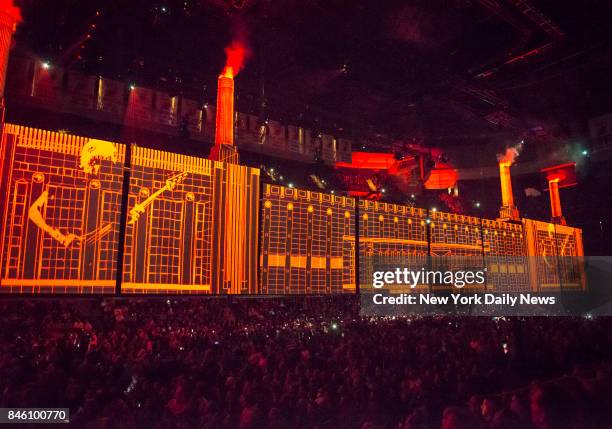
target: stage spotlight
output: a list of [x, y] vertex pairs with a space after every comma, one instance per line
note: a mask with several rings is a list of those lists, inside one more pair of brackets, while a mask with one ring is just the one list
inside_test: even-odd
[[136, 89], [136, 85], [132, 83], [129, 85], [129, 89], [132, 90]]
[[46, 70], [50, 68], [51, 66], [51, 65], [48, 61], [44, 61], [43, 63], [42, 61], [42, 68]]

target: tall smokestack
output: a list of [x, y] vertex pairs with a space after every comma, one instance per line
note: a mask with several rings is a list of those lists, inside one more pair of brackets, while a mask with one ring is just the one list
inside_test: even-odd
[[575, 172], [575, 163], [572, 162], [543, 169], [541, 171], [545, 176], [548, 183], [548, 188], [550, 196], [551, 210], [551, 222], [559, 224], [566, 225], [566, 222], [562, 212], [562, 210], [559, 189], [573, 186], [577, 184], [577, 180]]
[[511, 178], [510, 169], [519, 153], [519, 149], [512, 147], [513, 148], [508, 148], [504, 154], [498, 154], [498, 161], [500, 176], [500, 180], [502, 196], [502, 205], [500, 209], [500, 219], [518, 221], [519, 219], [519, 215], [518, 210], [514, 203]]
[[215, 144], [211, 151], [209, 159], [233, 163], [238, 163], [238, 153], [234, 141], [234, 76], [240, 71], [244, 64], [245, 59], [249, 52], [245, 45], [239, 42], [233, 42], [230, 46], [225, 49], [227, 57], [226, 64], [218, 79], [217, 105], [216, 116]]
[[21, 17], [19, 8], [15, 7], [12, 0], [0, 0], [0, 100], [4, 106], [4, 91], [6, 78], [6, 74], [12, 37], [17, 25], [21, 21]]
[[565, 220], [562, 214], [562, 211], [559, 190], [559, 179], [552, 179], [548, 181], [550, 197], [551, 209], [551, 218], [554, 223], [566, 224]]
[[226, 67], [224, 71], [218, 78], [218, 86], [216, 112], [215, 144], [211, 150], [209, 159], [237, 164], [239, 162], [238, 153], [234, 143], [234, 81], [232, 67]]
[[219, 76], [218, 81], [216, 120], [215, 145], [225, 145], [234, 146], [234, 141], [234, 80], [231, 72], [227, 72]]

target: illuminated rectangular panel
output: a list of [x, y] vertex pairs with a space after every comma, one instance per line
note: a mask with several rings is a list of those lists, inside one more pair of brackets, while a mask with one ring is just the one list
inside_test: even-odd
[[529, 268], [527, 259], [523, 228], [521, 224], [493, 220], [483, 219], [483, 230], [485, 259], [487, 270], [487, 290], [494, 292], [526, 292], [531, 290], [531, 286], [528, 272]]
[[[418, 208], [367, 200], [359, 200], [359, 247], [360, 269], [360, 289], [367, 289], [372, 287], [372, 279], [375, 261], [379, 261], [399, 267], [406, 267], [413, 270], [419, 270], [427, 266], [428, 246], [428, 239], [426, 217], [426, 211]], [[390, 288], [396, 292], [406, 291], [405, 287], [395, 286]], [[427, 285], [419, 285], [417, 289], [427, 288]]]
[[555, 224], [555, 231], [557, 242], [557, 248], [561, 283], [560, 287], [564, 289], [585, 289], [586, 285], [583, 261], [582, 230], [564, 225]]
[[111, 293], [115, 292], [117, 251], [125, 146], [109, 142], [13, 125], [5, 124], [2, 143], [2, 186], [1, 190], [2, 238], [0, 290], [4, 292], [23, 293]]
[[[430, 213], [431, 222], [429, 226], [430, 230], [432, 265], [431, 269], [435, 271], [478, 271], [483, 269], [484, 264], [480, 218], [437, 211]], [[484, 289], [486, 285], [463, 285], [464, 289], [473, 288]]]
[[582, 261], [583, 252], [581, 230], [566, 226], [527, 219], [523, 219], [525, 229], [527, 252], [529, 257], [532, 288], [539, 290], [576, 290], [585, 288], [584, 269]]
[[257, 251], [259, 170], [183, 155], [133, 146], [131, 154], [131, 170], [125, 243], [122, 291], [128, 293], [201, 293], [226, 294], [257, 293]]
[[355, 292], [355, 249], [354, 220], [355, 200], [351, 198], [266, 184], [261, 206], [262, 214], [260, 266], [261, 264], [261, 294], [319, 294]]

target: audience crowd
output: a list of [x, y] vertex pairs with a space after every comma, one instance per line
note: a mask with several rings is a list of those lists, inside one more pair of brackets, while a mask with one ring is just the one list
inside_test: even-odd
[[0, 302], [0, 407], [69, 407], [73, 427], [106, 428], [254, 428], [461, 429], [612, 429], [612, 320], [608, 318], [507, 318], [469, 317], [361, 318], [355, 296], [271, 299], [241, 298], [156, 298], [32, 300], [7, 299]]

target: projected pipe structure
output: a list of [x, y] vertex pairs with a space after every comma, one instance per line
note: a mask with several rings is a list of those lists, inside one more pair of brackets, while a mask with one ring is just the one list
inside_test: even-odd
[[234, 142], [234, 73], [232, 67], [226, 66], [223, 72], [218, 79], [215, 140], [215, 144], [211, 151], [209, 158], [213, 160], [238, 164], [239, 160], [238, 155]]
[[551, 207], [551, 222], [562, 225], [566, 225], [566, 221], [563, 215], [560, 196], [560, 189], [577, 185], [577, 180], [575, 172], [575, 163], [572, 162], [547, 168], [541, 170], [547, 180]]
[[518, 221], [519, 219], [519, 215], [518, 210], [514, 203], [511, 179], [510, 168], [512, 164], [512, 161], [506, 160], [501, 160], [499, 163], [499, 168], [502, 198], [502, 205], [500, 209], [500, 219]]

